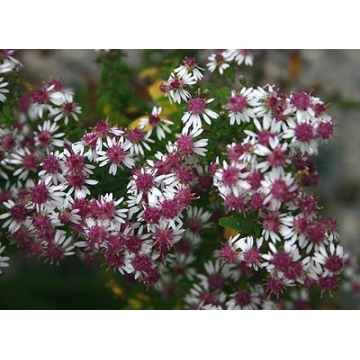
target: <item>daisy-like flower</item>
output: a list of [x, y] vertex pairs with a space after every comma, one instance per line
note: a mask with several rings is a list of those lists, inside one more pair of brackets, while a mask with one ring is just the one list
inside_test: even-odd
[[232, 60], [230, 61], [235, 61], [239, 66], [243, 63], [247, 66], [252, 66], [253, 64], [253, 50], [241, 49], [229, 49], [225, 51], [226, 55]]
[[273, 85], [266, 84], [263, 88], [259, 87], [253, 90], [254, 101], [257, 100], [257, 103], [254, 109], [254, 112], [258, 118], [263, 118], [263, 125], [266, 130], [270, 130], [273, 132], [279, 133], [282, 127], [286, 127], [286, 123], [282, 120], [286, 119], [284, 114], [288, 108], [287, 98], [285, 94], [279, 93], [275, 90]]
[[20, 180], [28, 178], [30, 172], [36, 172], [39, 162], [39, 158], [26, 147], [17, 148], [15, 152], [11, 153], [9, 157], [5, 159], [6, 163], [14, 166], [18, 168], [14, 170], [13, 175], [18, 177]]
[[107, 137], [107, 142], [103, 145], [108, 149], [105, 151], [98, 151], [99, 156], [97, 159], [100, 167], [110, 164], [109, 169], [109, 174], [116, 175], [117, 169], [122, 167], [124, 165], [129, 168], [132, 168], [135, 164], [134, 159], [129, 155], [127, 151], [131, 147], [131, 143], [123, 138], [125, 137], [115, 138]]
[[52, 113], [52, 116], [54, 116], [54, 121], [56, 122], [62, 119], [64, 119], [64, 124], [67, 125], [70, 117], [71, 117], [77, 121], [78, 121], [78, 114], [81, 114], [81, 108], [77, 103], [73, 102], [72, 96], [67, 94], [64, 94], [65, 100], [59, 104], [59, 108], [58, 109], [54, 109]]
[[291, 173], [285, 173], [282, 167], [277, 167], [266, 173], [264, 180], [261, 181], [261, 186], [260, 190], [266, 197], [264, 201], [264, 205], [265, 203], [271, 211], [278, 211], [280, 208], [283, 202], [287, 202], [292, 200], [296, 194], [297, 186], [293, 177]]
[[185, 230], [182, 227], [182, 223], [173, 226], [165, 219], [160, 219], [159, 223], [155, 227], [153, 231], [153, 237], [154, 241], [153, 246], [155, 251], [162, 253], [168, 251], [172, 246], [180, 241], [182, 237]]
[[229, 165], [224, 159], [223, 163], [223, 167], [217, 170], [214, 176], [214, 185], [219, 188], [220, 193], [225, 197], [231, 193], [238, 197], [242, 195], [249, 190], [251, 186], [247, 180], [248, 172], [246, 172], [247, 166], [246, 162], [238, 163], [232, 163]]
[[106, 225], [113, 231], [120, 231], [121, 224], [124, 224], [127, 216], [128, 208], [117, 208], [123, 202], [124, 198], [121, 198], [114, 201], [112, 193], [108, 193], [100, 196], [100, 198], [93, 203], [89, 205], [90, 211], [89, 216], [95, 217], [99, 220], [101, 224]]
[[211, 54], [208, 58], [209, 62], [207, 63], [207, 67], [210, 72], [214, 72], [217, 68], [219, 72], [222, 75], [226, 69], [230, 67], [231, 58], [228, 53], [229, 52], [223, 51], [218, 51], [215, 53]]
[[73, 238], [70, 236], [66, 238], [66, 232], [63, 230], [57, 229], [54, 238], [52, 242], [47, 243], [45, 251], [46, 256], [50, 259], [51, 262], [58, 261], [66, 256], [70, 256], [75, 254], [74, 250], [75, 246], [73, 244]]
[[145, 201], [150, 204], [154, 205], [158, 204], [159, 200], [162, 196], [162, 192], [160, 189], [162, 185], [162, 181], [168, 176], [164, 175], [160, 175], [156, 176], [157, 170], [151, 167], [143, 167], [137, 170], [136, 170], [132, 177], [127, 186], [129, 195], [130, 194], [134, 196], [130, 204], [128, 200], [128, 205], [131, 207]]
[[60, 158], [60, 154], [58, 150], [54, 153], [51, 153], [43, 158], [43, 160], [40, 164], [41, 169], [38, 174], [40, 179], [46, 184], [52, 183], [56, 185], [65, 182], [65, 178], [62, 172], [63, 162]]
[[187, 224], [185, 234], [184, 236], [190, 240], [193, 244], [197, 244], [202, 239], [200, 234], [202, 230], [211, 227], [211, 222], [209, 222], [212, 215], [210, 212], [204, 210], [202, 207], [193, 206], [187, 209], [186, 216], [187, 219], [186, 224]]
[[170, 134], [171, 132], [171, 128], [170, 130], [169, 125], [173, 125], [174, 123], [170, 120], [161, 115], [162, 109], [162, 107], [153, 107], [152, 112], [151, 114], [147, 116], [140, 119], [139, 126], [140, 129], [145, 129], [149, 126], [150, 126], [149, 135], [150, 136], [153, 130], [154, 131], [155, 129], [158, 140], [164, 139], [166, 136], [165, 132], [166, 132]]
[[237, 260], [245, 262], [246, 266], [251, 267], [256, 271], [262, 267], [262, 260], [261, 253], [260, 249], [263, 243], [263, 238], [261, 237], [255, 240], [252, 236], [240, 237], [242, 235], [238, 234], [229, 238], [228, 242], [231, 248], [235, 250], [237, 254]]
[[149, 143], [154, 143], [155, 141], [149, 138], [151, 134], [151, 131], [150, 131], [146, 133], [142, 130], [140, 129], [132, 129], [134, 130], [129, 130], [126, 134], [126, 139], [130, 142], [131, 146], [129, 149], [129, 152], [130, 156], [139, 155], [144, 156], [144, 148], [149, 151], [151, 150]]
[[251, 118], [255, 118], [255, 114], [252, 108], [258, 102], [254, 99], [252, 94], [253, 88], [247, 88], [243, 87], [239, 93], [238, 93], [232, 89], [231, 96], [226, 106], [229, 111], [230, 125], [234, 125], [234, 123], [240, 124], [242, 122], [250, 122]]
[[182, 65], [175, 69], [174, 71], [179, 77], [183, 77], [189, 74], [190, 73], [196, 81], [200, 80], [204, 77], [201, 71], [205, 70], [200, 67], [199, 67], [197, 63], [195, 58], [190, 57], [186, 57], [183, 61], [184, 65]]
[[261, 156], [266, 157], [266, 160], [258, 163], [255, 167], [262, 172], [266, 172], [270, 167], [285, 167], [290, 164], [291, 164], [291, 160], [287, 157], [287, 148], [288, 144], [285, 142], [281, 144], [278, 137], [273, 137], [269, 136], [269, 146], [265, 146], [259, 143], [254, 146], [254, 154]]
[[165, 96], [168, 96], [171, 103], [173, 101], [180, 104], [182, 100], [185, 101], [192, 95], [186, 90], [189, 86], [195, 85], [197, 81], [192, 75], [193, 74], [188, 73], [182, 76], [179, 76], [173, 73], [172, 72], [167, 82], [163, 82], [160, 87], [160, 90], [165, 93]]
[[188, 100], [188, 111], [183, 115], [182, 120], [185, 125], [185, 129], [189, 129], [191, 126], [195, 129], [202, 128], [202, 119], [209, 125], [211, 125], [211, 119], [216, 119], [220, 116], [217, 113], [210, 109], [206, 108], [207, 104], [211, 103], [215, 99], [207, 99], [198, 97], [196, 98]]
[[29, 185], [30, 195], [31, 202], [38, 212], [43, 211], [49, 211], [67, 204], [69, 200], [68, 199], [66, 193], [62, 190], [66, 190], [66, 184], [52, 185], [47, 184], [41, 181], [36, 184]]
[[262, 301], [263, 294], [251, 287], [247, 289], [241, 289], [234, 293], [230, 295], [230, 300], [226, 302], [226, 310], [255, 310], [259, 309]]
[[267, 242], [270, 238], [270, 240], [275, 243], [281, 240], [279, 234], [281, 234], [284, 227], [283, 220], [286, 216], [288, 214], [280, 214], [277, 212], [266, 212], [268, 213], [264, 213], [262, 220], [261, 219], [263, 229], [262, 234], [262, 235]]
[[[203, 283], [208, 283], [210, 289], [215, 290], [221, 290], [225, 285], [228, 279], [232, 278], [232, 279], [236, 280], [236, 276], [237, 272], [234, 267], [228, 264], [221, 264], [220, 260], [216, 259], [215, 261], [210, 260], [203, 264], [207, 274], [197, 274], [197, 276], [201, 281]], [[238, 273], [239, 277], [240, 275], [239, 271]]]
[[340, 244], [336, 245], [332, 242], [328, 248], [326, 248], [323, 243], [315, 247], [315, 253], [312, 259], [318, 264], [322, 265], [323, 269], [323, 276], [338, 274], [341, 272], [348, 257], [348, 255], [344, 254], [343, 248]]
[[176, 146], [181, 155], [186, 156], [190, 156], [196, 154], [200, 156], [205, 156], [207, 150], [206, 148], [208, 144], [209, 139], [201, 139], [197, 141], [194, 141], [194, 138], [198, 136], [203, 132], [203, 128], [193, 128], [188, 134], [189, 128], [184, 128], [176, 143]]
[[2, 256], [3, 251], [5, 250], [5, 246], [1, 246], [2, 244], [0, 243], [0, 276], [2, 273], [1, 268], [4, 268], [9, 266], [8, 262], [10, 258], [5, 256]]
[[194, 284], [190, 290], [190, 293], [185, 296], [184, 301], [186, 305], [189, 309], [202, 309], [208, 307], [213, 308], [213, 306], [218, 307], [223, 306], [226, 300], [226, 294], [219, 290], [214, 290], [210, 288], [209, 282], [204, 281], [199, 284]]
[[304, 248], [308, 243], [306, 232], [307, 228], [308, 221], [307, 217], [301, 214], [295, 216], [293, 215], [289, 214], [282, 219], [283, 225], [280, 231], [285, 240], [292, 244], [297, 243], [300, 248]]
[[34, 132], [35, 140], [35, 145], [43, 147], [47, 149], [51, 149], [51, 148], [55, 147], [64, 148], [64, 140], [61, 139], [64, 137], [65, 133], [61, 132], [62, 133], [55, 133], [60, 127], [56, 124], [47, 119], [43, 124], [38, 126], [38, 132]]
[[288, 242], [284, 242], [284, 250], [279, 252], [273, 243], [269, 242], [268, 245], [271, 252], [267, 254], [261, 254], [265, 261], [263, 265], [271, 275], [275, 275], [280, 278], [284, 277], [290, 281], [294, 281], [300, 279], [303, 273], [303, 263], [300, 261], [301, 257], [297, 246]]
[[2, 228], [7, 228], [12, 233], [16, 232], [19, 228], [24, 226], [26, 228], [30, 227], [31, 223], [31, 220], [29, 220], [29, 210], [27, 206], [20, 202], [15, 203], [12, 199], [2, 203], [2, 205], [6, 207], [8, 211], [0, 215], [0, 219], [7, 219], [3, 224]]
[[8, 82], [3, 81], [4, 79], [2, 76], [0, 79], [0, 102], [4, 102], [6, 100], [6, 96], [3, 94], [9, 93], [9, 90], [5, 88], [8, 84]]

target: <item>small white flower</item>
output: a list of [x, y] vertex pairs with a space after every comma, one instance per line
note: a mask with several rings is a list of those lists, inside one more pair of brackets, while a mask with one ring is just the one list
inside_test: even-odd
[[211, 119], [216, 119], [220, 116], [215, 112], [205, 106], [215, 100], [213, 98], [209, 99], [202, 98], [198, 98], [200, 97], [188, 100], [188, 111], [183, 114], [182, 120], [185, 125], [185, 129], [189, 129], [192, 125], [193, 129], [202, 128], [202, 119], [209, 125], [211, 125]]
[[214, 72], [217, 68], [219, 72], [222, 75], [226, 69], [230, 67], [231, 57], [226, 51], [218, 51], [218, 52], [211, 54], [208, 58], [209, 62], [207, 63], [207, 67], [210, 72]]
[[139, 126], [140, 129], [144, 129], [150, 126], [149, 135], [150, 136], [153, 130], [154, 131], [155, 129], [158, 140], [164, 139], [166, 136], [165, 132], [170, 134], [171, 130], [168, 126], [174, 124], [171, 120], [167, 119], [162, 115], [161, 116], [162, 108], [163, 107], [153, 107], [152, 112], [151, 114], [147, 116], [140, 119]]

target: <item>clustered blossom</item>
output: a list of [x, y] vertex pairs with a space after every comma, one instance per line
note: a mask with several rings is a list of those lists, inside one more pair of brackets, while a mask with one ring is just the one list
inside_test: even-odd
[[[254, 270], [265, 269], [268, 273], [267, 287], [269, 292], [278, 295], [288, 286], [299, 284], [307, 286], [319, 285], [323, 291], [332, 291], [338, 284], [338, 275], [344, 267], [346, 257], [335, 229], [335, 221], [331, 218], [322, 218], [318, 213], [319, 207], [315, 199], [306, 192], [306, 186], [313, 185], [317, 178], [316, 169], [310, 158], [311, 154], [317, 154], [318, 144], [331, 137], [334, 126], [321, 101], [305, 93], [295, 93], [287, 97], [283, 94], [273, 93], [273, 87], [267, 86], [261, 89], [243, 91], [252, 99], [252, 120], [256, 130], [245, 130], [245, 137], [239, 142], [228, 145], [227, 158], [220, 163], [214, 177], [214, 184], [228, 209], [243, 214], [256, 214], [257, 222], [261, 227], [261, 237], [257, 239], [239, 235], [231, 237], [221, 252], [222, 259], [231, 263], [243, 263]], [[280, 102], [282, 117], [276, 116]], [[329, 130], [325, 134], [320, 131], [324, 126]], [[332, 259], [327, 262], [328, 257]]]
[[236, 62], [235, 63], [240, 66], [244, 63], [247, 66], [252, 66], [253, 62], [253, 50], [233, 49], [228, 49], [226, 50], [220, 50], [215, 53], [211, 54], [208, 58], [209, 62], [207, 63], [207, 67], [210, 72], [214, 72], [216, 69], [223, 76], [224, 71], [230, 67], [232, 62]]
[[[306, 188], [318, 184], [319, 178], [311, 156], [317, 154], [319, 145], [333, 136], [334, 124], [321, 100], [304, 92], [286, 95], [270, 86], [231, 88], [225, 100], [201, 86], [207, 75], [195, 58], [186, 57], [159, 88], [182, 115], [168, 116], [157, 104], [130, 129], [112, 124], [107, 120], [98, 122], [88, 129], [78, 141], [71, 143], [66, 137], [66, 125], [79, 119], [81, 108], [73, 99], [74, 94], [55, 78], [23, 98], [18, 119], [10, 127], [0, 129], [0, 174], [5, 181], [0, 193], [0, 221], [12, 244], [54, 263], [77, 253], [86, 259], [101, 259], [108, 268], [155, 287], [164, 299], [177, 291], [178, 283], [190, 283], [186, 293], [182, 292], [185, 307], [192, 309], [254, 309], [307, 308], [308, 302], [307, 289], [316, 285], [324, 292], [332, 292], [338, 287], [339, 279], [348, 258], [341, 245], [334, 218], [320, 216], [320, 206]], [[254, 53], [250, 50], [223, 50], [211, 55], [207, 67], [210, 72], [218, 71], [222, 76], [231, 66], [252, 65]], [[21, 65], [8, 53], [0, 53], [0, 74], [16, 70]], [[238, 219], [238, 229], [224, 229], [225, 244], [219, 236], [219, 217]], [[226, 129], [230, 143], [213, 143], [212, 128]], [[8, 82], [0, 77], [0, 101], [6, 100]], [[6, 247], [0, 245], [0, 268], [8, 266], [9, 257], [1, 256]], [[293, 289], [290, 303], [280, 301], [285, 289]], [[166, 142], [165, 149], [159, 150], [159, 143]]]

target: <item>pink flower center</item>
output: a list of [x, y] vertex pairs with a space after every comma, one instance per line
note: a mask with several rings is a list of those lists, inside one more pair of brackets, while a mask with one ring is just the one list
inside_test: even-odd
[[203, 113], [205, 108], [206, 103], [205, 99], [200, 98], [196, 98], [194, 99], [190, 99], [188, 108], [189, 112], [190, 112], [195, 115], [199, 115]]
[[32, 154], [27, 154], [23, 157], [22, 166], [23, 164], [24, 169], [29, 170], [36, 170], [36, 167], [38, 163], [38, 160], [36, 156]]
[[270, 213], [265, 216], [265, 217], [262, 224], [264, 229], [267, 230], [271, 231], [278, 232], [280, 228], [280, 219], [278, 214], [276, 213]]
[[120, 146], [113, 146], [107, 150], [107, 155], [109, 159], [110, 162], [114, 164], [119, 165], [124, 161], [125, 155], [125, 150]]
[[58, 159], [53, 155], [48, 155], [44, 160], [42, 166], [44, 170], [48, 173], [52, 174], [57, 173], [60, 167]]
[[260, 252], [258, 248], [250, 248], [244, 252], [244, 259], [247, 265], [253, 265], [258, 264], [261, 260], [261, 256]]
[[221, 274], [210, 274], [208, 278], [210, 288], [215, 289], [220, 289], [224, 286], [226, 282], [224, 278]]
[[269, 154], [268, 153], [267, 159], [271, 166], [281, 166], [285, 163], [286, 157], [285, 153], [280, 149], [282, 148], [277, 147], [274, 151]]
[[34, 103], [43, 104], [49, 103], [48, 102], [49, 100], [49, 96], [46, 90], [44, 89], [38, 89], [40, 90], [35, 90], [32, 94], [32, 99]]
[[153, 187], [154, 183], [154, 179], [152, 175], [147, 173], [140, 173], [136, 179], [135, 182], [136, 186], [138, 190], [143, 192], [147, 192]]
[[127, 137], [130, 142], [135, 143], [140, 143], [144, 138], [144, 132], [142, 130], [138, 129], [133, 129], [135, 130], [130, 130]]
[[308, 94], [304, 93], [294, 93], [290, 101], [292, 105], [293, 105], [298, 109], [302, 110], [306, 110], [310, 105], [310, 97]]
[[250, 292], [244, 291], [240, 291], [236, 293], [235, 298], [236, 303], [240, 306], [243, 307], [251, 304], [251, 297], [249, 293]]
[[181, 153], [187, 156], [189, 156], [193, 154], [193, 150], [194, 146], [193, 143], [193, 139], [191, 136], [185, 135], [181, 135], [177, 142], [179, 150]]
[[16, 204], [11, 208], [10, 212], [11, 216], [15, 221], [20, 222], [26, 220], [27, 215], [27, 211], [25, 206], [22, 204]]
[[314, 131], [313, 126], [312, 126], [309, 124], [304, 123], [297, 125], [297, 127], [295, 129], [295, 135], [298, 140], [302, 142], [308, 142], [314, 139]]
[[152, 127], [156, 127], [160, 121], [161, 120], [159, 116], [157, 115], [150, 114], [149, 117], [149, 123]]
[[32, 190], [31, 195], [32, 201], [36, 204], [41, 204], [45, 203], [48, 199], [49, 192], [45, 184], [41, 183], [39, 184], [34, 186]]
[[38, 140], [41, 144], [42, 146], [46, 147], [50, 145], [52, 137], [52, 134], [50, 132], [46, 131], [41, 131], [38, 135]]
[[343, 261], [339, 256], [335, 255], [333, 255], [326, 260], [325, 264], [325, 268], [335, 273], [336, 273], [340, 272], [343, 267]]
[[235, 186], [239, 179], [239, 169], [235, 167], [231, 166], [230, 166], [223, 170], [222, 179], [222, 183], [226, 186]]
[[280, 179], [276, 179], [273, 183], [271, 187], [271, 193], [273, 197], [277, 200], [281, 201], [285, 201], [288, 197], [289, 191], [288, 187], [284, 180]]
[[234, 113], [239, 113], [243, 111], [247, 108], [247, 101], [246, 97], [241, 94], [236, 94], [230, 98], [228, 103], [227, 104], [227, 109]]

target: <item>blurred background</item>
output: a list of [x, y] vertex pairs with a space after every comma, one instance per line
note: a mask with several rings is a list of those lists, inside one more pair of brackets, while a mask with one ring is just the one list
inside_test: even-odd
[[[335, 139], [322, 146], [317, 159], [318, 170], [322, 177], [321, 185], [314, 190], [317, 194], [327, 216], [333, 216], [337, 219], [339, 231], [346, 251], [357, 257], [360, 252], [360, 71], [360, 50], [340, 50], [311, 49], [307, 50], [256, 50], [254, 61], [254, 68], [244, 69], [244, 75], [258, 85], [273, 84], [285, 92], [307, 91], [319, 97], [326, 103], [332, 104], [327, 112], [334, 117], [336, 125]], [[119, 285], [116, 274], [107, 272], [105, 268], [94, 267], [77, 259], [67, 259], [60, 266], [50, 265], [20, 253], [11, 256], [11, 265], [0, 279], [0, 309], [130, 309], [157, 308], [156, 303], [146, 289], [137, 290]], [[63, 80], [65, 85], [75, 90], [75, 99], [83, 106], [77, 95], [85, 97], [91, 107], [91, 97], [96, 97], [96, 84], [100, 77], [100, 69], [96, 61], [99, 52], [92, 50], [21, 50], [18, 55], [25, 68], [27, 81], [39, 86], [51, 77]], [[166, 63], [167, 59], [172, 57], [175, 50], [127, 50], [126, 62], [129, 67], [141, 70], [145, 56], [154, 66]], [[181, 50], [182, 54], [192, 56], [196, 55], [200, 64], [205, 67], [208, 55], [214, 50]], [[349, 296], [341, 300], [341, 308], [360, 308], [360, 299]], [[82, 94], [82, 89], [86, 89], [86, 95]]]

